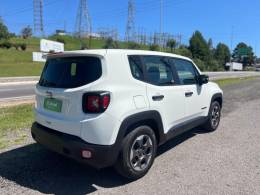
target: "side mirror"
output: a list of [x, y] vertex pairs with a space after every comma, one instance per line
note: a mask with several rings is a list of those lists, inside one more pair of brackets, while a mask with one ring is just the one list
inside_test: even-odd
[[201, 75], [198, 77], [198, 81], [199, 85], [207, 84], [209, 81], [209, 76], [207, 75]]

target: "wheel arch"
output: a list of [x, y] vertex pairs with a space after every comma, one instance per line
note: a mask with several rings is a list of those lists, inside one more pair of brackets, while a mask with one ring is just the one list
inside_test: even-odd
[[217, 93], [213, 95], [211, 99], [211, 103], [215, 101], [217, 101], [220, 105], [222, 109], [223, 101], [223, 97], [222, 93]]
[[145, 111], [143, 112], [137, 113], [127, 117], [128, 118], [125, 118], [121, 124], [118, 134], [116, 142], [119, 143], [121, 143], [125, 136], [127, 135], [135, 129], [136, 127], [144, 125], [149, 126], [154, 132], [157, 140], [158, 146], [161, 142], [162, 144], [165, 140], [165, 136], [164, 132], [163, 125], [160, 113], [157, 111]]

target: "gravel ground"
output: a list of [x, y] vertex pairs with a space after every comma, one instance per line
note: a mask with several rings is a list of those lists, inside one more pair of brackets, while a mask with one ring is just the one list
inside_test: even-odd
[[153, 166], [147, 176], [137, 181], [130, 183], [116, 174], [111, 167], [100, 171], [79, 164], [56, 154], [48, 151], [33, 142], [24, 146], [9, 149], [0, 153], [0, 194], [40, 194], [44, 193], [49, 194], [85, 194], [89, 193], [104, 194], [222, 194], [251, 194], [260, 194], [260, 100], [260, 78], [237, 84], [224, 87], [225, 98], [222, 121], [218, 130], [212, 133], [202, 133], [200, 129], [196, 129], [181, 136], [171, 141], [159, 148], [158, 156]]

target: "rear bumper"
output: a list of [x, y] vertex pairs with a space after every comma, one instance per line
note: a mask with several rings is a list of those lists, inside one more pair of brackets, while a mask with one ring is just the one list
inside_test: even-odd
[[[116, 146], [116, 144], [109, 146], [97, 145], [88, 143], [76, 136], [71, 135], [63, 133], [50, 129], [39, 124], [36, 121], [32, 126], [31, 130], [32, 136], [36, 142], [46, 147], [51, 150], [68, 157], [76, 160], [80, 162], [80, 163], [84, 163], [92, 166], [99, 169], [105, 167], [112, 166], [116, 162], [119, 152], [119, 147]], [[82, 150], [88, 150], [92, 152], [92, 157], [88, 159], [82, 158]]]

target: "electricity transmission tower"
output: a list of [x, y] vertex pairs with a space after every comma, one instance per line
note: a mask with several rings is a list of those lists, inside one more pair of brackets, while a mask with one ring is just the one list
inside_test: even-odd
[[87, 37], [91, 35], [92, 28], [91, 23], [90, 15], [88, 9], [87, 0], [80, 0], [80, 1], [77, 13], [76, 24], [75, 30], [76, 36], [80, 38], [85, 37]]
[[126, 29], [125, 38], [126, 42], [135, 41], [135, 9], [134, 0], [129, 0], [128, 3], [128, 16]]
[[33, 0], [34, 16], [34, 34], [38, 36], [42, 36], [42, 37], [44, 36], [44, 32], [43, 17], [43, 0]]

